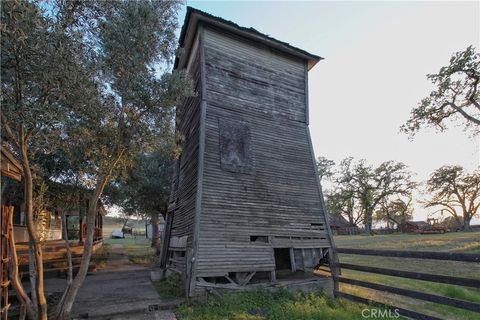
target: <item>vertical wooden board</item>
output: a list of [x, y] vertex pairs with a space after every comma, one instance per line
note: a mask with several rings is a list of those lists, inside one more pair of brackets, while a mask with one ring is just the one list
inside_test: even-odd
[[294, 250], [293, 248], [290, 248], [290, 256], [291, 270], [292, 272], [296, 272], [297, 268], [296, 269], [296, 264]]

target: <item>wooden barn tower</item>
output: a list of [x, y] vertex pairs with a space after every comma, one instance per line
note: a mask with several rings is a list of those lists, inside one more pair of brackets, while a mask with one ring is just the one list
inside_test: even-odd
[[182, 154], [177, 162], [161, 258], [161, 268], [184, 274], [188, 296], [200, 295], [207, 288], [228, 288], [261, 284], [268, 285], [293, 275], [312, 274], [312, 270], [330, 250], [332, 242], [324, 207], [308, 126], [308, 72], [321, 58], [260, 33], [189, 7], [179, 41], [183, 51], [175, 63], [175, 69], [186, 70], [194, 80], [197, 95], [186, 100], [183, 106], [177, 110], [177, 130], [182, 137]]

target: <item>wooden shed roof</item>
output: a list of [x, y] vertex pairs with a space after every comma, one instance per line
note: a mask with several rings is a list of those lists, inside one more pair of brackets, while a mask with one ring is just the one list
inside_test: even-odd
[[[271, 48], [307, 61], [308, 71], [319, 61], [323, 58], [293, 46], [288, 43], [280, 41], [260, 32], [253, 28], [248, 28], [240, 26], [233, 22], [207, 13], [191, 7], [187, 7], [187, 11], [184, 23], [181, 32], [179, 41], [180, 47], [184, 48], [187, 53], [190, 50], [197, 27], [200, 22], [209, 25], [225, 30], [231, 33], [263, 44]], [[183, 57], [176, 58], [174, 67], [176, 69], [185, 65], [188, 54], [184, 54]]]
[[1, 153], [1, 157], [0, 161], [1, 165], [1, 174], [17, 181], [21, 181], [22, 171], [23, 173], [21, 164], [17, 161], [13, 155], [4, 145], [0, 145]]
[[336, 215], [328, 214], [328, 216], [330, 227], [337, 227], [341, 228], [354, 227], [354, 225], [352, 224], [342, 216], [338, 215]]

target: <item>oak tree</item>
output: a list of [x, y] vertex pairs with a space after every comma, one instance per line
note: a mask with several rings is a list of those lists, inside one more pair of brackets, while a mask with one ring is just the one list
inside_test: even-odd
[[414, 135], [422, 126], [430, 126], [438, 129], [442, 131], [447, 128], [448, 120], [462, 120], [465, 126], [465, 129], [469, 129], [473, 134], [477, 134], [480, 130], [480, 96], [479, 92], [480, 72], [480, 55], [473, 46], [469, 46], [466, 50], [455, 53], [451, 58], [449, 65], [442, 67], [438, 73], [427, 75], [427, 78], [437, 87], [415, 107], [411, 112], [410, 118], [401, 128], [402, 131]]
[[443, 211], [448, 213], [458, 221], [463, 221], [463, 230], [470, 230], [470, 222], [472, 218], [480, 213], [480, 171], [477, 170], [471, 173], [466, 172], [464, 168], [460, 166], [444, 166], [434, 171], [427, 182], [427, 191], [431, 193], [431, 198], [424, 202], [425, 207], [430, 208], [438, 208]]
[[409, 195], [416, 185], [411, 178], [411, 174], [407, 169], [406, 165], [402, 163], [393, 161], [387, 161], [382, 163], [377, 167], [367, 164], [365, 160], [361, 160], [356, 162], [351, 158], [346, 158], [340, 164], [340, 168], [336, 182], [343, 190], [350, 190], [353, 198], [356, 202], [362, 215], [366, 233], [371, 233], [374, 212], [379, 206], [381, 202], [390, 197], [396, 196]]
[[412, 220], [413, 216], [413, 209], [412, 196], [411, 194], [405, 197], [387, 198], [382, 201], [381, 202], [378, 209], [375, 212], [375, 219], [378, 221], [382, 221], [386, 223], [388, 229], [392, 226], [402, 227], [407, 221]]

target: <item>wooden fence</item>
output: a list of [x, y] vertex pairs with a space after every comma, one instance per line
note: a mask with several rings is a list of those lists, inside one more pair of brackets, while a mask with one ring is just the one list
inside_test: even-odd
[[0, 244], [1, 251], [0, 258], [0, 318], [7, 320], [8, 312], [10, 305], [8, 298], [8, 290], [10, 286], [9, 273], [10, 256], [9, 252], [11, 245], [12, 222], [13, 210], [13, 206], [7, 206], [1, 205]]
[[[459, 308], [480, 313], [480, 304], [473, 302], [431, 294], [369, 282], [334, 275], [334, 281], [376, 290], [421, 300]], [[339, 263], [335, 264], [336, 269], [345, 269], [418, 280], [447, 284], [476, 288], [480, 288], [480, 280], [440, 275], [436, 275], [416, 272], [396, 270], [369, 266], [344, 263]], [[480, 254], [449, 253], [443, 252], [413, 251], [377, 250], [361, 249], [337, 248], [337, 253], [360, 255], [388, 257], [398, 257], [410, 259], [418, 259], [441, 260], [457, 261], [473, 263], [480, 263]], [[438, 318], [391, 305], [357, 296], [340, 291], [336, 285], [335, 296], [363, 303], [369, 303], [375, 305], [384, 306], [390, 309], [397, 309], [400, 315], [416, 319], [437, 320]]]

